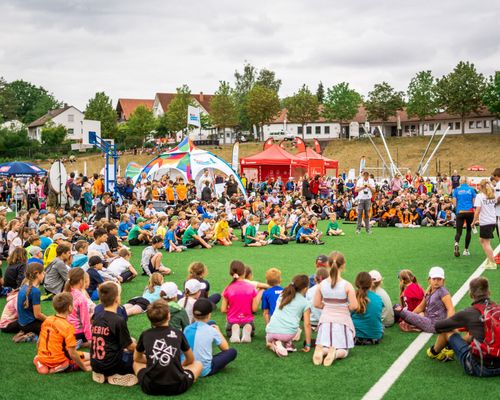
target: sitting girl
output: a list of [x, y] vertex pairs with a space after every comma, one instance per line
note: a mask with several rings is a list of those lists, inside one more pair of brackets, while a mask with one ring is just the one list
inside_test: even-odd
[[19, 333], [20, 327], [18, 321], [17, 304], [18, 290], [13, 290], [8, 294], [6, 299], [7, 301], [1, 315], [0, 322], [0, 331], [6, 333]]
[[382, 287], [382, 275], [377, 270], [373, 270], [369, 272], [372, 282], [371, 290], [381, 297], [383, 302], [384, 306], [382, 310], [382, 323], [384, 327], [391, 327], [394, 323], [394, 312], [392, 302], [387, 292]]
[[207, 267], [203, 263], [199, 262], [194, 262], [189, 265], [188, 270], [188, 275], [187, 280], [191, 279], [195, 279], [199, 281], [202, 286], [200, 298], [207, 298], [214, 304], [219, 303], [221, 299], [221, 295], [217, 293], [211, 295], [209, 294], [210, 290], [210, 284], [205, 278], [208, 273]]
[[378, 344], [383, 336], [382, 314], [383, 304], [382, 298], [371, 290], [372, 283], [372, 279], [369, 273], [365, 272], [359, 272], [356, 278], [355, 284], [357, 288], [356, 295], [358, 306], [355, 311], [351, 313], [352, 320], [354, 325], [356, 334], [355, 341], [355, 345], [361, 345]]
[[75, 267], [70, 270], [68, 274], [68, 278], [63, 291], [71, 294], [73, 301], [72, 311], [67, 318], [68, 322], [74, 326], [76, 339], [81, 341], [84, 346], [88, 347], [92, 338], [91, 329], [90, 314], [87, 299], [83, 292], [85, 285], [85, 273], [83, 269], [79, 267]]
[[232, 243], [229, 225], [227, 219], [227, 214], [224, 212], [222, 212], [219, 217], [219, 219], [215, 226], [215, 236], [217, 243], [224, 246], [228, 246], [232, 245]]
[[183, 308], [184, 308], [189, 318], [190, 323], [194, 323], [193, 308], [194, 304], [199, 297], [200, 299], [202, 287], [202, 283], [196, 279], [190, 279], [185, 282], [185, 286], [184, 297], [177, 302]]
[[131, 299], [124, 305], [127, 315], [130, 316], [139, 314], [144, 313], [149, 305], [160, 298], [160, 294], [161, 286], [163, 283], [163, 275], [158, 272], [153, 272], [149, 278], [149, 282], [144, 291], [142, 296], [135, 297]]
[[263, 289], [265, 290], [270, 288], [270, 286], [266, 283], [264, 283], [253, 280], [253, 272], [251, 267], [247, 266], [245, 266], [245, 273], [244, 277], [245, 282], [249, 283], [257, 289]]
[[266, 338], [267, 346], [280, 357], [285, 357], [290, 352], [297, 351], [293, 346], [293, 341], [297, 334], [300, 328], [300, 320], [304, 318], [305, 344], [303, 351], [310, 352], [311, 342], [310, 305], [305, 297], [309, 284], [309, 279], [307, 275], [298, 275], [293, 278], [292, 283], [285, 288], [277, 301], [276, 308], [266, 328]]
[[[398, 275], [400, 282], [400, 301], [401, 307], [406, 309], [409, 311], [413, 311], [421, 302], [424, 297], [424, 292], [411, 270], [404, 269], [400, 271]], [[394, 317], [396, 322], [399, 322], [400, 328], [402, 331], [413, 332], [419, 332], [419, 329], [409, 324], [400, 318], [400, 314], [397, 310], [399, 309], [398, 305], [394, 305]]]
[[[344, 256], [338, 252], [330, 254], [329, 260], [330, 274], [329, 278], [324, 280], [320, 283], [314, 299], [314, 307], [318, 308], [323, 310], [320, 317], [315, 349], [313, 357], [313, 364], [318, 365], [331, 366], [334, 360], [347, 357], [350, 348], [354, 347], [354, 341], [355, 331], [350, 312], [358, 308], [358, 304], [355, 291], [352, 285], [341, 277], [342, 272], [344, 272], [346, 262]], [[336, 258], [331, 258], [333, 254]]]

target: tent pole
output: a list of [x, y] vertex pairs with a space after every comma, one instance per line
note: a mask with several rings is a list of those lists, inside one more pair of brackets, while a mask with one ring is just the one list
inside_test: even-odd
[[390, 170], [391, 178], [393, 178], [396, 172], [400, 174], [400, 172], [396, 165], [395, 165], [388, 147], [386, 142], [384, 134], [382, 132], [382, 128], [380, 125], [378, 128], [381, 133], [381, 137], [386, 151], [388, 155], [390, 163]]
[[419, 163], [416, 172], [420, 173], [423, 165], [424, 160], [430, 148], [432, 142], [436, 134], [438, 126], [438, 124], [436, 124], [436, 126], [427, 145], [425, 150]]
[[448, 132], [450, 128], [451, 127], [448, 127], [442, 136], [436, 147], [431, 154], [428, 160], [422, 168], [421, 173], [421, 175], [424, 175], [429, 166], [432, 159], [441, 145]]
[[[370, 134], [368, 134], [367, 137], [368, 137], [376, 152], [382, 162], [383, 166], [388, 169], [388, 168], [384, 159], [382, 155], [378, 149], [372, 138]], [[360, 173], [361, 175], [361, 170]]]

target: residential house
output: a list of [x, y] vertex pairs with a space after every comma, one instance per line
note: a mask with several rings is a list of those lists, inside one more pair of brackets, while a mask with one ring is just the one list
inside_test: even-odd
[[116, 109], [118, 116], [118, 122], [125, 122], [129, 120], [130, 116], [135, 110], [137, 107], [142, 106], [146, 107], [148, 110], [152, 110], [154, 101], [153, 99], [129, 99], [119, 98], [117, 104]]

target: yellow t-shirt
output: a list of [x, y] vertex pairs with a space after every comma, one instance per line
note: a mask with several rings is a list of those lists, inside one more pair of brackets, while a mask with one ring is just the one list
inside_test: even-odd
[[271, 220], [269, 223], [267, 228], [268, 232], [269, 234], [271, 230], [274, 225], [276, 225], [274, 221], [275, 220]]
[[220, 220], [215, 226], [215, 232], [216, 238], [217, 240], [226, 239], [229, 237], [229, 226], [227, 221], [225, 220]]
[[164, 239], [167, 231], [166, 227], [160, 226], [159, 226], [156, 231], [156, 235], [159, 236], [161, 236], [162, 239]]

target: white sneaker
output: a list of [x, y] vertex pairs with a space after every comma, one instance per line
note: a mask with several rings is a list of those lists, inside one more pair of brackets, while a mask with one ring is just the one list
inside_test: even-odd
[[241, 343], [249, 343], [251, 342], [252, 326], [249, 324], [245, 324], [243, 328], [243, 331], [241, 339]]
[[112, 385], [114, 385], [128, 387], [136, 385], [138, 383], [138, 379], [136, 375], [134, 374], [128, 374], [122, 375], [116, 374], [108, 377], [107, 378], [107, 382]]
[[288, 352], [281, 341], [276, 341], [274, 344], [274, 350], [276, 354], [280, 357], [286, 357], [288, 354]]
[[497, 266], [496, 262], [492, 262], [488, 260], [487, 261], [484, 268], [488, 270], [497, 270]]
[[240, 343], [240, 328], [238, 324], [234, 324], [231, 329], [231, 333], [230, 342], [233, 343]]
[[468, 249], [464, 249], [463, 254], [463, 256], [470, 256], [470, 253]]

